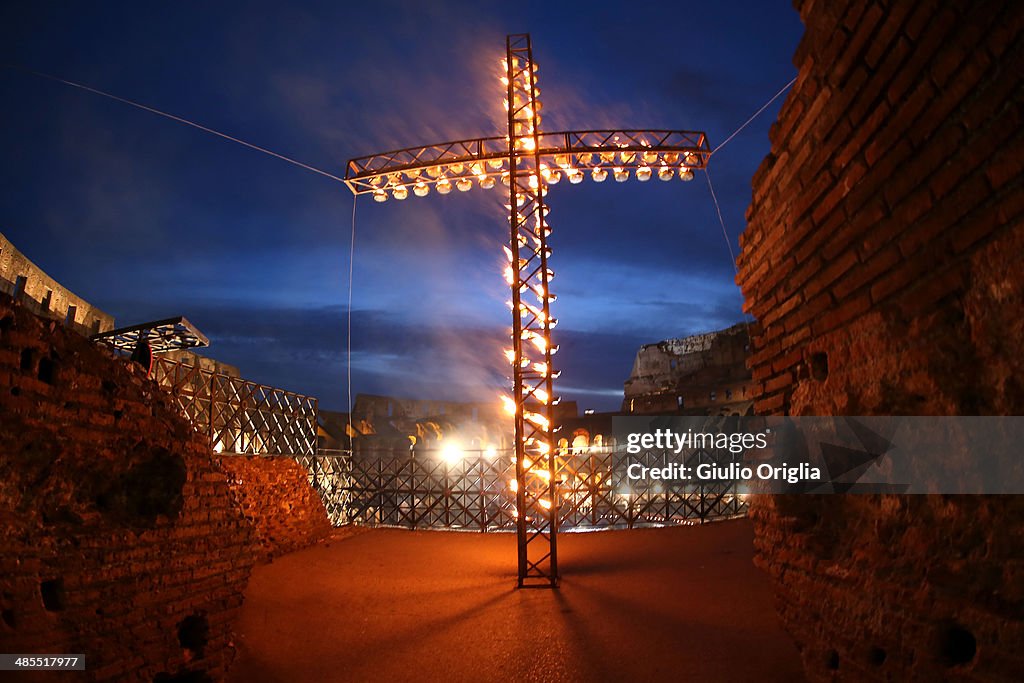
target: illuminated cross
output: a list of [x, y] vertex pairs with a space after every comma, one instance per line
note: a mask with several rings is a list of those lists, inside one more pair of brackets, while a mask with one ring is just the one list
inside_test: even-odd
[[515, 479], [519, 586], [557, 586], [558, 577], [556, 541], [559, 521], [558, 466], [554, 437], [554, 398], [552, 356], [558, 348], [551, 344], [551, 329], [557, 324], [550, 314], [550, 279], [546, 193], [564, 177], [571, 184], [581, 183], [587, 171], [595, 182], [603, 182], [611, 172], [616, 181], [626, 181], [632, 172], [640, 182], [653, 178], [691, 180], [695, 170], [705, 168], [710, 152], [704, 132], [665, 130], [609, 130], [541, 132], [541, 104], [529, 34], [508, 35], [502, 82], [506, 86], [507, 136], [470, 139], [395, 151], [349, 160], [344, 179], [354, 194], [371, 194], [378, 201], [428, 195], [432, 186], [440, 194], [470, 190], [474, 183], [487, 190], [494, 187], [498, 178], [509, 188], [510, 243], [505, 249], [509, 264], [505, 274], [512, 291], [512, 348], [505, 351], [513, 373], [513, 396], [503, 398], [515, 418]]

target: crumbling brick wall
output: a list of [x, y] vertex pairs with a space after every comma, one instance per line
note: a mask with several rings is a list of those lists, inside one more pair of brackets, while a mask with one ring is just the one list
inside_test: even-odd
[[175, 680], [192, 672], [190, 680], [221, 679], [233, 656], [231, 626], [254, 562], [250, 528], [231, 494], [226, 476], [205, 442], [178, 413], [167, 396], [130, 364], [118, 361], [60, 325], [34, 316], [0, 295], [0, 618], [0, 652], [83, 653], [89, 670], [79, 680]]
[[253, 526], [255, 551], [259, 560], [267, 560], [308, 546], [328, 536], [332, 530], [323, 502], [308, 481], [308, 471], [290, 457], [266, 457], [258, 456], [224, 456], [217, 461], [228, 474], [229, 482], [243, 513]]
[[[1024, 210], [1021, 77], [1024, 72], [1024, 14], [1013, 1], [924, 3], [805, 0], [796, 3], [807, 30], [794, 59], [800, 73], [771, 132], [772, 150], [756, 174], [737, 275], [750, 311], [758, 320], [751, 365], [754, 381], [760, 383], [759, 414], [934, 415], [1024, 413]], [[811, 679], [1013, 680], [1024, 670], [1024, 507], [1020, 497], [767, 497], [754, 505], [760, 563], [776, 580], [782, 618], [800, 645]]]

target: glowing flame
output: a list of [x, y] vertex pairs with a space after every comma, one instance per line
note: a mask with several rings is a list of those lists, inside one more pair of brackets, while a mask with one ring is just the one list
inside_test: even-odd
[[524, 414], [524, 419], [543, 429], [547, 429], [550, 424], [549, 420], [544, 416], [538, 413], [526, 411]]
[[548, 348], [547, 340], [541, 335], [531, 330], [523, 330], [521, 335], [522, 339], [532, 342], [539, 350], [544, 351]]

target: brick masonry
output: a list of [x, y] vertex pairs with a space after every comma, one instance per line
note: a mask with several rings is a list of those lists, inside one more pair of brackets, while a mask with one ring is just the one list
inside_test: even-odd
[[[771, 131], [772, 150], [755, 175], [737, 280], [756, 320], [751, 372], [761, 389], [754, 409], [761, 414], [824, 415], [1011, 415], [1024, 413], [1024, 209], [1021, 75], [1024, 71], [1024, 14], [1013, 1], [922, 3], [807, 0], [795, 3], [807, 30], [794, 59], [800, 73]], [[1019, 497], [775, 497], [757, 502], [753, 512], [758, 531], [758, 563], [776, 580], [781, 617], [801, 647], [808, 675], [815, 680], [1017, 680], [1024, 667], [1024, 504]]]
[[171, 399], [132, 364], [118, 360], [54, 322], [37, 317], [0, 294], [0, 652], [86, 653], [88, 672], [75, 680], [178, 681], [222, 680], [234, 654], [232, 627], [254, 562], [318, 539], [328, 522], [300, 467], [291, 460], [216, 460], [207, 442], [179, 415]]
[[266, 561], [283, 554], [304, 548], [331, 535], [333, 529], [320, 497], [309, 483], [307, 470], [290, 457], [266, 457], [258, 456], [224, 456], [217, 461], [228, 475], [229, 484], [245, 517], [253, 527], [253, 544], [259, 560]]

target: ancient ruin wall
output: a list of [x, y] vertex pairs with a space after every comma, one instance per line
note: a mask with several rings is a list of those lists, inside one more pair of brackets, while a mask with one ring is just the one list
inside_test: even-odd
[[701, 414], [743, 414], [751, 407], [754, 393], [747, 364], [749, 338], [746, 323], [741, 323], [726, 329], [644, 345], [638, 351], [631, 374], [624, 384], [623, 411], [640, 414], [670, 413]]
[[[1021, 76], [1024, 72], [1023, 13], [1013, 1], [924, 3], [813, 0], [796, 3], [807, 31], [794, 59], [800, 74], [771, 133], [772, 151], [755, 176], [738, 277], [750, 312], [759, 320], [751, 366], [760, 390], [757, 414], [1024, 414], [1024, 261]], [[811, 679], [876, 680], [1014, 680], [1024, 668], [1024, 504], [1019, 497], [804, 497], [762, 499], [754, 506], [760, 565], [775, 578], [781, 617], [798, 642]]]
[[309, 483], [307, 470], [290, 457], [238, 456], [223, 456], [217, 461], [228, 474], [229, 483], [246, 518], [252, 524], [254, 533], [254, 550], [259, 560], [268, 560], [283, 554], [304, 548], [328, 536], [332, 530], [324, 505], [317, 493]]
[[4, 235], [0, 233], [0, 291], [14, 295], [20, 279], [22, 279], [20, 296], [40, 313], [61, 321], [65, 321], [69, 327], [73, 327], [83, 334], [91, 334], [108, 331], [114, 328], [114, 318], [81, 298], [52, 278], [19, 251]]
[[0, 652], [84, 653], [89, 670], [79, 680], [165, 681], [192, 671], [219, 680], [233, 657], [231, 625], [253, 564], [250, 528], [231, 494], [225, 472], [214, 462], [209, 446], [174, 409], [169, 398], [129, 364], [115, 360], [57, 323], [38, 318], [0, 295], [0, 618]]

